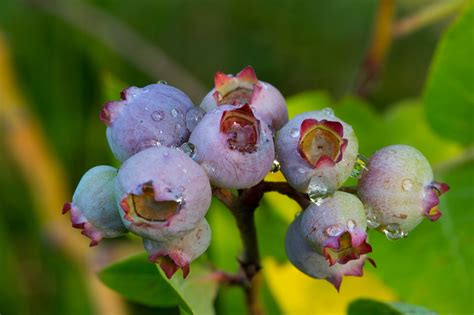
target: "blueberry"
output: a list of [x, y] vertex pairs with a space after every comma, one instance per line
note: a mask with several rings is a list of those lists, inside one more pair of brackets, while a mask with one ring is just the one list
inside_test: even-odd
[[212, 184], [218, 187], [227, 188], [247, 188], [255, 185], [260, 182], [271, 169], [274, 159], [274, 147], [271, 132], [268, 127], [255, 117], [251, 108], [247, 105], [240, 106], [222, 105], [207, 113], [191, 134], [189, 141], [196, 146], [195, 159], [206, 171]]
[[144, 149], [155, 146], [161, 146], [177, 147], [187, 141], [190, 133], [186, 124], [186, 116], [188, 111], [195, 110], [191, 100], [181, 91], [174, 87], [164, 84], [152, 84], [143, 88], [131, 87], [121, 93], [122, 100], [110, 102], [105, 104], [100, 114], [100, 118], [107, 126], [107, 138], [111, 149], [117, 159], [123, 161]]
[[96, 166], [85, 173], [78, 184], [71, 203], [66, 203], [63, 208], [63, 214], [70, 212], [70, 218], [73, 227], [82, 230], [82, 234], [88, 237], [92, 240], [90, 246], [96, 246], [102, 238], [111, 238], [119, 236], [128, 232], [121, 220], [114, 198], [114, 192], [117, 169], [109, 166]]
[[140, 152], [128, 159], [119, 170], [117, 181], [116, 196], [123, 222], [129, 230], [145, 238], [157, 241], [173, 239], [181, 236], [195, 228], [207, 212], [211, 201], [211, 187], [205, 171], [200, 166], [184, 153], [173, 148], [161, 147], [153, 147]]

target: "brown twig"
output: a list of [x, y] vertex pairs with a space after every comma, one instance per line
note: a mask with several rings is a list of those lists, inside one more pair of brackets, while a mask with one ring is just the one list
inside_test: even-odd
[[263, 192], [277, 192], [281, 194], [285, 195], [292, 199], [296, 201], [302, 209], [306, 209], [310, 205], [310, 201], [306, 195], [297, 191], [293, 188], [286, 182], [263, 182]]
[[395, 11], [395, 0], [380, 0], [375, 20], [373, 31], [373, 35], [368, 52], [364, 60], [358, 76], [356, 88], [356, 94], [362, 97], [366, 97], [380, 71], [384, 59], [392, 41], [392, 27]]

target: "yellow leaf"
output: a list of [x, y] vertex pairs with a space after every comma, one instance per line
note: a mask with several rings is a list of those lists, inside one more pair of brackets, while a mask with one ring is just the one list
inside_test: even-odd
[[349, 303], [358, 298], [370, 298], [381, 301], [392, 301], [397, 300], [397, 297], [391, 289], [386, 286], [375, 276], [367, 271], [363, 277], [344, 277], [339, 294], [330, 283], [324, 280], [319, 280], [311, 278], [302, 273], [289, 263], [279, 264], [272, 258], [266, 258], [263, 263], [263, 271], [271, 292], [283, 313], [287, 315], [339, 314], [345, 314]]

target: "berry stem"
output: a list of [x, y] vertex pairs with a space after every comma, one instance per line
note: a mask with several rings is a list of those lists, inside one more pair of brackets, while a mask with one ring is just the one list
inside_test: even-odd
[[263, 188], [264, 192], [277, 192], [281, 194], [285, 195], [297, 202], [302, 209], [306, 209], [310, 205], [310, 201], [306, 195], [297, 191], [290, 186], [287, 182], [263, 182]]
[[243, 253], [239, 260], [241, 271], [244, 276], [243, 280], [237, 276], [221, 273], [220, 278], [222, 283], [233, 285], [240, 285], [245, 291], [248, 312], [252, 315], [259, 315], [263, 314], [263, 309], [259, 297], [262, 277], [259, 273], [261, 268], [254, 214], [266, 192], [278, 192], [287, 196], [293, 199], [304, 209], [311, 205], [307, 196], [295, 190], [287, 182], [268, 182], [262, 181], [251, 188], [239, 190], [237, 196], [233, 194], [230, 190], [221, 188], [214, 188], [213, 195], [223, 203], [230, 210], [236, 221], [237, 225], [243, 245]]

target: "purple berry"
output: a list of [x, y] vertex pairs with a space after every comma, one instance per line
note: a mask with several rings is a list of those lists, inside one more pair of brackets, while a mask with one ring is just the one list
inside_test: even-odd
[[275, 145], [278, 159], [281, 164], [281, 170], [290, 185], [300, 192], [323, 195], [333, 192], [344, 183], [351, 173], [357, 158], [358, 148], [358, 142], [351, 126], [334, 116], [331, 109], [327, 108], [323, 110], [304, 113], [293, 118], [279, 131]]
[[186, 126], [186, 118], [187, 112], [194, 109], [192, 102], [183, 92], [171, 86], [164, 84], [152, 84], [143, 88], [131, 87], [121, 93], [122, 100], [110, 102], [105, 104], [100, 114], [100, 118], [107, 126], [107, 138], [112, 151], [118, 160], [123, 161], [140, 151], [150, 147], [164, 145], [162, 146], [176, 147], [187, 141], [190, 132]]
[[427, 218], [434, 222], [442, 215], [438, 208], [439, 196], [449, 189], [448, 185], [441, 183], [434, 182], [431, 166], [424, 156], [419, 151], [412, 147], [404, 145], [392, 145], [377, 151], [370, 159], [367, 165], [368, 170], [362, 173], [359, 183], [358, 193], [366, 208], [368, 219], [369, 227], [381, 230], [391, 239], [397, 239], [403, 237], [420, 223], [423, 217]]
[[313, 204], [308, 207], [301, 216], [301, 233], [316, 251], [323, 256], [328, 262], [331, 267], [334, 263], [344, 264], [352, 260], [357, 260], [360, 256], [368, 253], [372, 251], [371, 246], [366, 242], [367, 238], [366, 227], [366, 216], [363, 205], [358, 198], [348, 193], [336, 191], [333, 195], [322, 200], [321, 204]]
[[114, 192], [117, 169], [109, 166], [96, 166], [85, 173], [79, 183], [73, 196], [72, 202], [64, 204], [63, 209], [63, 214], [70, 212], [70, 217], [73, 228], [81, 229], [83, 234], [91, 239], [90, 247], [97, 245], [102, 238], [113, 238], [125, 234], [127, 231], [121, 220], [114, 198]]
[[128, 159], [120, 168], [117, 178], [117, 201], [120, 206], [120, 212], [125, 226], [131, 231], [145, 238], [157, 241], [170, 240], [181, 236], [195, 228], [207, 212], [211, 201], [211, 188], [206, 174], [200, 166], [184, 153], [175, 149], [166, 147], [153, 147], [140, 152]]
[[207, 113], [191, 134], [189, 141], [196, 146], [196, 154], [194, 158], [206, 171], [212, 184], [218, 187], [227, 188], [247, 188], [255, 185], [260, 182], [271, 169], [274, 158], [274, 149], [271, 131], [255, 117], [249, 105], [245, 105], [238, 107], [230, 105], [222, 105]]
[[143, 239], [144, 246], [149, 255], [149, 260], [160, 265], [168, 278], [171, 278], [180, 267], [183, 271], [183, 278], [186, 278], [190, 270], [189, 264], [206, 251], [210, 244], [211, 237], [211, 233], [209, 225], [205, 219], [202, 219], [195, 228], [186, 234], [170, 241], [154, 241], [146, 239]]
[[[301, 232], [301, 222], [302, 216], [300, 215], [291, 223], [286, 234], [285, 247], [288, 258], [292, 264], [302, 272], [313, 278], [324, 279], [333, 284], [335, 288], [339, 291], [343, 276], [362, 276], [364, 263], [367, 258], [366, 255], [361, 255], [358, 259], [350, 261], [344, 264], [337, 263], [331, 266], [329, 264], [325, 257], [314, 250], [309, 243], [304, 237]], [[368, 260], [373, 263], [370, 259]]]
[[222, 105], [240, 105], [249, 104], [257, 116], [269, 125], [275, 130], [279, 130], [288, 120], [288, 112], [286, 103], [284, 98], [278, 90], [268, 83], [258, 80], [252, 66], [247, 66], [235, 76], [231, 75], [227, 75], [221, 72], [217, 72], [215, 76], [215, 88], [209, 92], [203, 100], [200, 106], [207, 112], [212, 110], [216, 107]]

